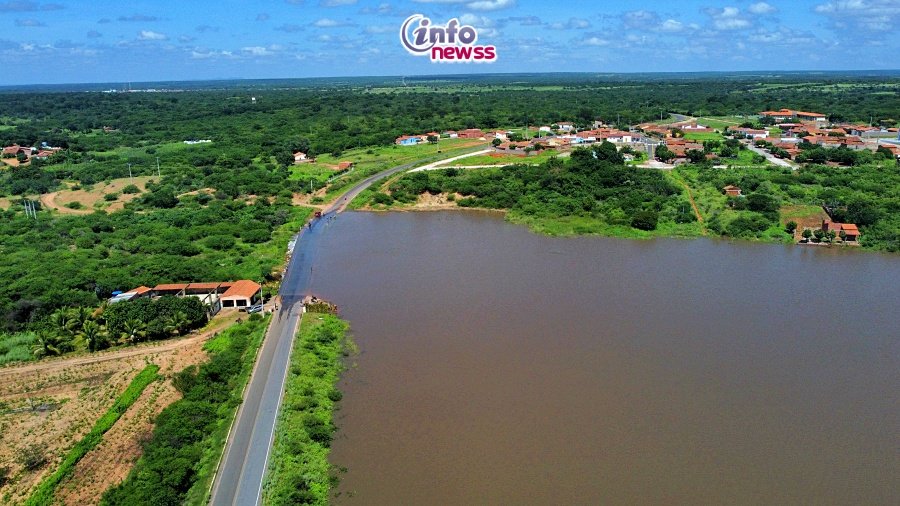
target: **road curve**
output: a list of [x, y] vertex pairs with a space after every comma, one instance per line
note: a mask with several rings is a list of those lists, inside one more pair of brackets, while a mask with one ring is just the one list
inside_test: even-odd
[[376, 181], [394, 174], [411, 169], [424, 161], [420, 160], [391, 168], [366, 178], [355, 184], [323, 211], [321, 218], [314, 219], [298, 233], [295, 248], [284, 274], [279, 294], [282, 302], [271, 323], [259, 352], [255, 366], [230, 432], [226, 448], [212, 487], [210, 503], [215, 506], [243, 506], [256, 505], [261, 502], [262, 486], [268, 461], [294, 337], [302, 311], [302, 299], [308, 293], [318, 253], [318, 245], [330, 222], [357, 196]]

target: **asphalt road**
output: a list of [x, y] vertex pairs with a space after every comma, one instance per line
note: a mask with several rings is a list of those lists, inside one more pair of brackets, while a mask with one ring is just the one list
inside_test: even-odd
[[303, 297], [308, 294], [316, 260], [320, 238], [327, 231], [329, 223], [361, 192], [380, 179], [415, 167], [421, 160], [392, 168], [369, 177], [355, 184], [324, 211], [322, 217], [314, 219], [299, 232], [293, 254], [286, 269], [279, 294], [282, 302], [271, 323], [260, 351], [240, 408], [230, 432], [224, 455], [213, 484], [210, 503], [215, 506], [237, 505], [241, 506], [258, 505], [261, 501], [261, 489], [268, 461], [294, 337], [301, 314]]
[[776, 157], [770, 153], [762, 149], [755, 147], [752, 142], [746, 142], [746, 146], [752, 151], [758, 154], [763, 156], [771, 163], [778, 166], [785, 167], [793, 169], [797, 169], [797, 165], [785, 159], [781, 159]]

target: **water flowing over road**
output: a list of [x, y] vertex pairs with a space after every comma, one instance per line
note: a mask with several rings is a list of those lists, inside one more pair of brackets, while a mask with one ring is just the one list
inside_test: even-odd
[[281, 304], [275, 313], [258, 356], [254, 371], [244, 394], [244, 400], [236, 416], [211, 493], [211, 505], [255, 505], [261, 502], [262, 486], [271, 450], [275, 427], [294, 338], [302, 312], [302, 299], [308, 292], [313, 275], [321, 237], [326, 233], [330, 225], [355, 197], [375, 182], [395, 174], [412, 169], [424, 161], [418, 161], [391, 168], [366, 178], [355, 184], [297, 234], [294, 250], [285, 271], [280, 290]]

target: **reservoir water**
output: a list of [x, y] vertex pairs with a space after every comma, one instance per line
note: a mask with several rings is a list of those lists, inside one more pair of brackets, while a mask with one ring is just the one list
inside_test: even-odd
[[314, 293], [338, 303], [360, 349], [339, 385], [343, 393], [330, 461], [345, 468], [335, 503], [351, 505], [442, 504], [899, 504], [900, 490], [900, 257], [855, 251], [700, 239], [638, 241], [591, 237], [551, 239], [507, 223], [497, 214], [470, 212], [398, 213], [348, 213], [329, 223], [320, 240], [312, 283]]

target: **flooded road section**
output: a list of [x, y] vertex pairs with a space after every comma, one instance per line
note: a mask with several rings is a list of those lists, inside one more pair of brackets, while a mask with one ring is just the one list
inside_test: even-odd
[[495, 214], [454, 212], [373, 214], [343, 213], [321, 236], [312, 284], [315, 293], [339, 304], [361, 351], [339, 385], [344, 394], [330, 461], [344, 467], [337, 505], [456, 504], [898, 504], [900, 495], [900, 397], [900, 257], [854, 251], [707, 240], [634, 241], [603, 238], [548, 238], [506, 223]]

